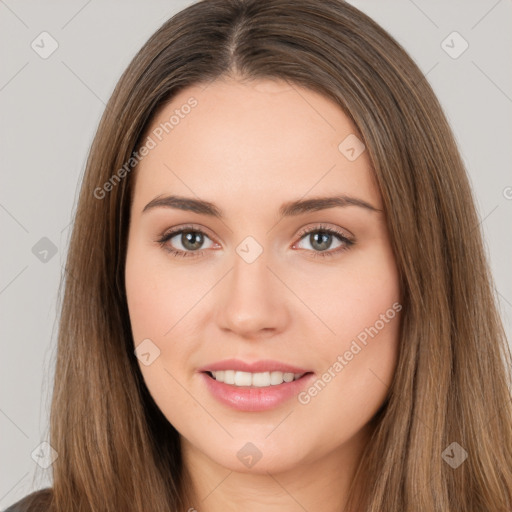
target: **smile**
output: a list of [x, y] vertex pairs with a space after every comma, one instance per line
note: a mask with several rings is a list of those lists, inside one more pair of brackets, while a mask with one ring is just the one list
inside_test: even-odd
[[305, 373], [287, 373], [279, 371], [250, 373], [250, 372], [231, 370], [215, 371], [207, 372], [212, 378], [219, 382], [240, 387], [247, 387], [251, 386], [256, 387], [262, 387], [275, 386], [294, 381], [300, 379]]

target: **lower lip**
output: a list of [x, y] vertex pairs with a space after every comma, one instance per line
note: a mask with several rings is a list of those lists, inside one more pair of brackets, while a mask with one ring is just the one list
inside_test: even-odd
[[237, 410], [251, 412], [256, 412], [269, 410], [277, 407], [293, 397], [298, 395], [302, 389], [308, 385], [314, 376], [312, 373], [305, 375], [299, 379], [288, 383], [284, 382], [279, 385], [273, 385], [265, 387], [240, 387], [216, 381], [205, 372], [200, 372], [208, 389], [217, 400], [226, 405]]

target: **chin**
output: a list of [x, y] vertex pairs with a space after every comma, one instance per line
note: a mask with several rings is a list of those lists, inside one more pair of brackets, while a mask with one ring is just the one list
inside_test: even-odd
[[277, 436], [272, 440], [264, 438], [269, 435], [267, 429], [264, 435], [258, 436], [247, 435], [214, 443], [214, 450], [211, 446], [198, 446], [194, 448], [202, 451], [204, 455], [220, 466], [238, 473], [255, 474], [279, 473], [289, 471], [295, 468], [304, 461], [305, 454], [298, 451], [296, 441], [292, 438], [288, 438], [289, 443], [283, 443]]

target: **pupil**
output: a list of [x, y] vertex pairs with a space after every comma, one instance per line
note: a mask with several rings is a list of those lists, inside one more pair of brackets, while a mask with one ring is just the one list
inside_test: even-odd
[[202, 244], [203, 240], [202, 239], [202, 234], [197, 232], [190, 231], [182, 233], [182, 243], [184, 247], [190, 250], [198, 249]]
[[[333, 236], [329, 233], [323, 232], [317, 232], [311, 235], [313, 238], [312, 246], [315, 247], [315, 243], [317, 245], [317, 249], [321, 250], [325, 250], [329, 248], [332, 242], [331, 238], [329, 237]], [[318, 238], [322, 239], [321, 240], [321, 241], [317, 243]], [[326, 242], [329, 241], [329, 243]]]

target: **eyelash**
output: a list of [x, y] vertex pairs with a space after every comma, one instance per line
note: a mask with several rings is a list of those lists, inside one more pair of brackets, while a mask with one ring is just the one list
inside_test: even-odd
[[[309, 234], [319, 232], [325, 233], [337, 236], [344, 245], [341, 246], [334, 250], [328, 251], [313, 251], [311, 257], [316, 258], [318, 257], [323, 258], [332, 257], [345, 251], [355, 244], [355, 240], [350, 239], [337, 229], [328, 227], [321, 224], [312, 228], [307, 228], [299, 233], [299, 241]], [[193, 225], [186, 225], [174, 230], [164, 233], [157, 241], [161, 246], [174, 257], [199, 257], [203, 255], [204, 250], [196, 251], [183, 251], [164, 247], [166, 243], [175, 236], [184, 232], [200, 233], [210, 238], [203, 230]]]

